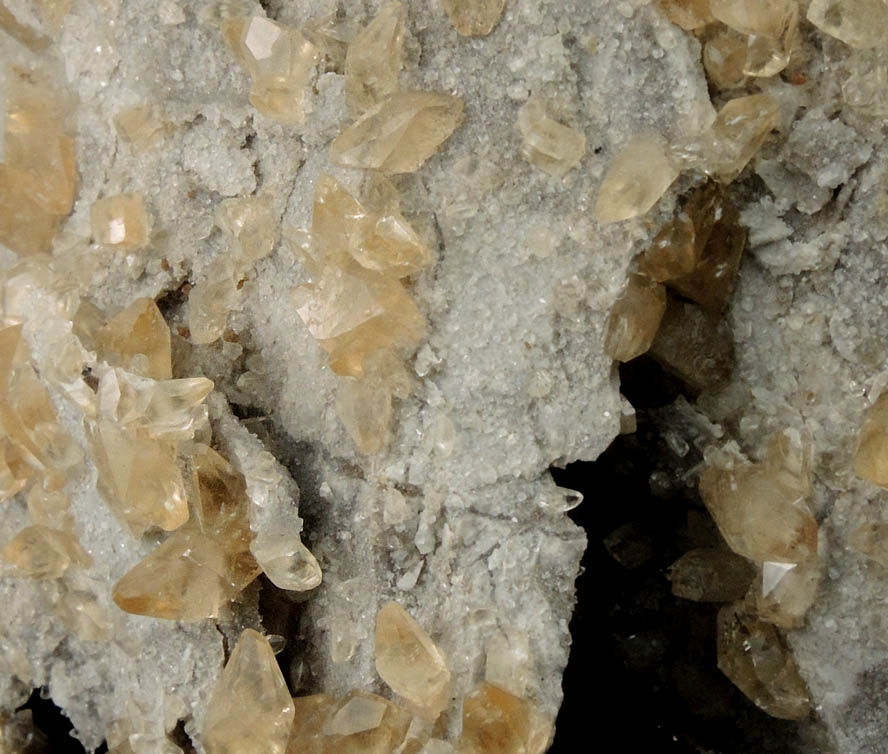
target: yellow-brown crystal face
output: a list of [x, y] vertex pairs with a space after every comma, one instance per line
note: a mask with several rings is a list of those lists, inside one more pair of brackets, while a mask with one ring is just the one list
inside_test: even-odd
[[380, 102], [399, 89], [398, 79], [402, 64], [407, 6], [401, 2], [389, 2], [384, 5], [370, 24], [359, 33], [349, 45], [345, 62], [345, 90], [348, 109], [353, 116], [358, 116]]
[[499, 21], [503, 13], [505, 0], [443, 0], [443, 6], [457, 32], [464, 36], [484, 36], [490, 33]]
[[100, 199], [94, 202], [90, 211], [90, 216], [93, 239], [98, 243], [125, 249], [139, 248], [148, 242], [148, 219], [142, 196], [136, 193], [127, 193]]
[[642, 275], [634, 275], [628, 282], [620, 297], [615, 303], [609, 316], [606, 328], [604, 346], [605, 352], [615, 360], [623, 362], [628, 361], [646, 352], [651, 346], [666, 308], [667, 301], [665, 288]]
[[518, 125], [522, 138], [521, 154], [533, 165], [555, 177], [561, 177], [579, 163], [585, 153], [586, 139], [582, 132], [558, 122], [547, 114], [545, 104], [540, 100], [532, 98], [519, 110]]
[[888, 7], [880, 0], [813, 0], [808, 7], [807, 19], [822, 31], [854, 48], [863, 49], [875, 47], [883, 44], [888, 28]]
[[542, 754], [548, 746], [552, 732], [552, 725], [535, 708], [531, 703], [512, 694], [493, 684], [484, 683], [475, 691], [466, 697], [463, 703], [462, 726], [459, 748], [460, 754]]
[[888, 486], [888, 393], [880, 395], [867, 414], [860, 432], [858, 447], [854, 456], [854, 470], [859, 476], [883, 487]]

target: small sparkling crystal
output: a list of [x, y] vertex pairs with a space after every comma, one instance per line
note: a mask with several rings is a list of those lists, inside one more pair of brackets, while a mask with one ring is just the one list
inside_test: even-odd
[[54, 529], [39, 525], [31, 525], [19, 532], [0, 552], [0, 559], [15, 566], [22, 574], [34, 579], [59, 579], [71, 565], [88, 566], [92, 561], [90, 557], [82, 548], [73, 533]]
[[642, 215], [652, 208], [678, 176], [678, 169], [667, 152], [666, 146], [659, 137], [646, 136], [633, 140], [616, 156], [600, 188], [594, 211], [596, 219], [603, 224], [613, 223]]
[[90, 208], [91, 229], [94, 240], [98, 243], [128, 249], [143, 247], [148, 241], [148, 220], [142, 197], [139, 193], [127, 193], [96, 200]]
[[484, 36], [490, 33], [497, 24], [502, 16], [506, 0], [442, 0], [444, 8], [457, 32], [464, 36]]
[[273, 651], [266, 638], [252, 629], [246, 629], [241, 634], [213, 690], [202, 724], [202, 741], [206, 754], [285, 754], [294, 718], [294, 705]]
[[812, 0], [808, 8], [807, 19], [822, 31], [854, 48], [863, 49], [882, 46], [888, 31], [888, 6], [881, 0]]
[[464, 699], [462, 715], [462, 732], [459, 743], [459, 754], [543, 754], [549, 745], [552, 733], [552, 726], [530, 702], [489, 683], [482, 683], [478, 689]]
[[378, 170], [390, 174], [414, 172], [440, 148], [461, 122], [463, 114], [463, 101], [451, 94], [419, 91], [404, 91], [395, 93], [365, 112], [361, 117], [343, 131], [332, 143], [330, 158], [334, 164], [346, 167]]
[[357, 35], [349, 45], [345, 63], [345, 89], [347, 105], [352, 116], [356, 117], [379, 103], [399, 89], [398, 79], [402, 64], [407, 6], [401, 2], [387, 2], [381, 9], [372, 22]]
[[549, 116], [543, 101], [537, 98], [532, 98], [519, 109], [518, 126], [523, 140], [521, 150], [522, 155], [532, 164], [555, 177], [561, 177], [579, 163], [585, 153], [586, 139], [582, 132], [560, 123]]
[[249, 265], [269, 255], [274, 247], [276, 222], [273, 212], [271, 195], [266, 194], [258, 197], [224, 199], [218, 206], [216, 212], [216, 224], [233, 239], [234, 249], [240, 258], [242, 264]]
[[784, 628], [798, 628], [803, 625], [805, 615], [815, 601], [821, 576], [821, 567], [818, 559], [814, 557], [806, 561], [799, 563], [765, 562], [760, 565], [760, 572], [751, 590], [757, 618]]
[[634, 275], [629, 280], [624, 290], [613, 306], [607, 322], [604, 345], [605, 352], [615, 360], [623, 362], [628, 361], [646, 352], [653, 341], [666, 308], [667, 300], [665, 288], [642, 275]]
[[672, 586], [672, 593], [676, 596], [694, 601], [713, 602], [729, 602], [742, 599], [747, 592], [755, 574], [755, 569], [749, 561], [724, 548], [697, 548], [686, 553], [669, 567], [669, 576]]
[[390, 602], [381, 607], [377, 617], [375, 635], [376, 670], [390, 688], [405, 699], [425, 717], [435, 720], [449, 702], [450, 674], [445, 657], [419, 625], [398, 603]]

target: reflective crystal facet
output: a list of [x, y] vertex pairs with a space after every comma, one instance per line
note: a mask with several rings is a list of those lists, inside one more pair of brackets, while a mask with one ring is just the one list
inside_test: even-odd
[[864, 49], [883, 45], [888, 31], [888, 6], [881, 0], [812, 0], [808, 8], [807, 19], [822, 31], [855, 48]]
[[90, 557], [82, 548], [73, 533], [54, 529], [39, 525], [33, 525], [25, 528], [10, 541], [0, 553], [0, 559], [15, 566], [22, 574], [35, 579], [55, 579], [61, 577], [71, 565], [88, 566], [92, 561]]
[[327, 737], [325, 753], [348, 754], [389, 754], [395, 751], [404, 739], [410, 723], [411, 715], [388, 700], [376, 695], [359, 691], [353, 691], [347, 695], [337, 707], [332, 711], [326, 721], [324, 731]]
[[773, 76], [785, 68], [788, 63], [796, 36], [798, 20], [798, 4], [796, 0], [711, 0], [711, 9], [714, 16], [732, 29], [747, 36], [747, 40], [744, 73], [754, 76]]
[[759, 574], [752, 588], [752, 592], [757, 618], [784, 628], [798, 628], [803, 625], [805, 615], [815, 601], [822, 571], [819, 561], [816, 557], [800, 563], [765, 562], [761, 564]]
[[560, 123], [548, 115], [545, 104], [539, 99], [533, 97], [519, 109], [518, 126], [523, 139], [521, 153], [532, 164], [555, 177], [561, 177], [579, 163], [585, 153], [586, 139], [582, 132]]
[[145, 375], [156, 380], [169, 380], [172, 375], [170, 330], [153, 298], [140, 298], [135, 300], [95, 333], [96, 343], [101, 357], [126, 369], [140, 371], [137, 367], [147, 359]]
[[146, 245], [148, 238], [148, 219], [142, 196], [136, 193], [127, 193], [95, 200], [90, 209], [90, 217], [92, 236], [97, 243], [128, 249], [137, 248]]
[[360, 115], [398, 90], [398, 79], [402, 64], [407, 6], [401, 2], [387, 2], [370, 24], [359, 33], [349, 45], [345, 63], [345, 87], [346, 99], [350, 113], [354, 116]]
[[666, 308], [667, 301], [665, 287], [641, 275], [634, 275], [628, 282], [626, 287], [615, 303], [610, 313], [606, 327], [604, 347], [605, 352], [615, 360], [623, 362], [628, 361], [646, 352], [652, 343]]
[[460, 754], [543, 754], [548, 747], [552, 733], [552, 724], [542, 716], [533, 704], [489, 683], [483, 683], [477, 690], [464, 699], [462, 717], [462, 732], [459, 744]]

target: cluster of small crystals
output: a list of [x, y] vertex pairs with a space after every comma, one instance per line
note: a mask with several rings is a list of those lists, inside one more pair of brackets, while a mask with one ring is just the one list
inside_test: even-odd
[[461, 733], [455, 742], [441, 738], [440, 717], [451, 705], [451, 676], [445, 656], [429, 636], [400, 604], [391, 601], [382, 607], [377, 616], [375, 636], [376, 670], [395, 697], [395, 701], [363, 690], [353, 690], [340, 699], [323, 693], [291, 698], [268, 639], [249, 628], [242, 633], [213, 691], [202, 725], [202, 741], [207, 754], [225, 754], [234, 750], [242, 754], [465, 754], [543, 754], [551, 740], [552, 726], [530, 701], [487, 679], [463, 699]]

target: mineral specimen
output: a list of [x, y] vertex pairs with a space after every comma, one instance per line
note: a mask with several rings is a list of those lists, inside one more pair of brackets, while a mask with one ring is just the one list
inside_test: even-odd
[[627, 286], [611, 310], [605, 334], [604, 351], [617, 361], [628, 361], [646, 352], [653, 341], [666, 308], [666, 293], [664, 287], [641, 275], [634, 275], [628, 282]]
[[861, 429], [857, 448], [854, 458], [854, 470], [860, 476], [882, 486], [888, 486], [888, 392], [880, 396], [869, 410]]
[[407, 7], [404, 3], [395, 1], [385, 4], [371, 23], [350, 42], [345, 61], [345, 89], [347, 102], [350, 113], [357, 117], [400, 89], [398, 81], [402, 63]]
[[490, 33], [499, 21], [503, 13], [505, 0], [443, 0], [443, 6], [457, 32], [464, 36], [484, 36]]
[[711, 0], [711, 9], [714, 17], [736, 31], [747, 36], [747, 47], [743, 73], [753, 76], [772, 76], [783, 70], [788, 64], [797, 32], [798, 16], [798, 5], [796, 0], [745, 0], [738, 2], [731, 0]]
[[888, 569], [888, 523], [882, 522], [863, 523], [850, 534], [849, 543], [851, 547], [880, 565]]
[[477, 690], [465, 698], [463, 704], [462, 733], [459, 744], [460, 754], [543, 754], [549, 744], [552, 731], [551, 724], [541, 716], [531, 703], [489, 683], [483, 683]]
[[715, 20], [712, 14], [710, 6], [710, 0], [658, 0], [658, 4], [670, 21], [687, 30], [694, 30], [702, 28]]
[[518, 118], [518, 126], [522, 136], [522, 155], [532, 164], [555, 177], [561, 177], [578, 164], [585, 152], [586, 141], [584, 135], [579, 131], [556, 121], [547, 114], [545, 103], [536, 98], [532, 98], [521, 107]]
[[880, 0], [812, 0], [807, 15], [808, 20], [824, 32], [855, 48], [871, 48], [881, 44], [888, 29], [888, 7]]
[[730, 602], [741, 599], [745, 596], [755, 575], [755, 569], [747, 560], [723, 548], [698, 548], [688, 552], [670, 566], [669, 571], [673, 594], [679, 597], [696, 601], [713, 602]]
[[136, 193], [128, 193], [96, 200], [91, 207], [90, 215], [92, 234], [96, 242], [125, 249], [138, 248], [145, 245], [148, 239], [148, 220], [141, 195]]

